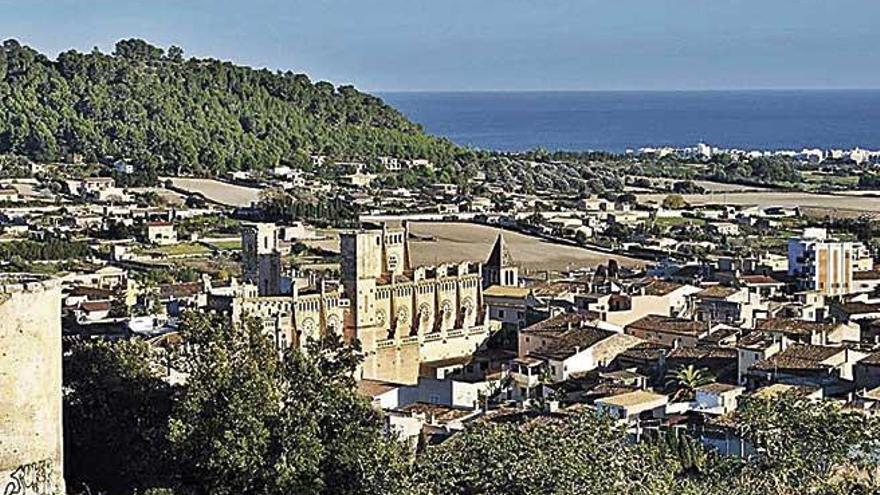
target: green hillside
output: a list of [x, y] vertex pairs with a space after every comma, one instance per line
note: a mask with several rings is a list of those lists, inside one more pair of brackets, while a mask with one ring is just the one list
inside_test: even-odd
[[0, 152], [24, 155], [40, 161], [65, 160], [77, 155], [91, 161], [107, 156], [127, 158], [146, 170], [159, 173], [193, 173], [210, 176], [233, 170], [260, 168], [305, 161], [308, 154], [323, 154], [343, 157], [387, 155], [428, 158], [439, 164], [451, 164], [457, 150], [450, 142], [425, 135], [422, 129], [376, 97], [358, 91], [351, 86], [335, 87], [327, 82], [311, 82], [307, 75], [254, 69], [212, 59], [185, 58], [180, 48], [161, 49], [132, 38], [117, 43], [113, 54], [64, 52], [55, 61], [13, 40], [4, 41], [0, 55]]

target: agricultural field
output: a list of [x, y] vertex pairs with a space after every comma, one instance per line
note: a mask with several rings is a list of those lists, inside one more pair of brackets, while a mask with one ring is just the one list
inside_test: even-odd
[[156, 247], [148, 250], [147, 252], [169, 256], [193, 256], [206, 255], [211, 253], [211, 249], [201, 244], [195, 243], [179, 243], [170, 245]]
[[[817, 213], [831, 213], [837, 210], [859, 212], [863, 214], [873, 214], [880, 215], [880, 197], [799, 192], [763, 191], [765, 192], [734, 192], [717, 194], [686, 194], [681, 196], [691, 205], [722, 204], [748, 206], [770, 206], [801, 207]], [[638, 202], [660, 204], [667, 194], [638, 194]]]
[[[730, 192], [761, 191], [767, 190], [767, 188], [758, 186], [730, 183], [719, 182], [703, 180], [693, 180], [692, 182], [696, 185], [703, 188], [707, 193]], [[636, 179], [646, 179], [650, 181], [654, 187], [664, 189], [671, 188], [673, 183], [685, 181], [685, 180], [660, 177], [636, 176], [632, 177]], [[640, 188], [630, 188], [635, 190]]]
[[[582, 267], [591, 267], [606, 263], [610, 259], [615, 259], [623, 266], [640, 267], [646, 264], [642, 260], [603, 253], [598, 251], [548, 242], [538, 238], [483, 225], [452, 222], [410, 222], [410, 232], [421, 239], [410, 241], [412, 262], [417, 265], [430, 265], [448, 262], [475, 261], [485, 262], [499, 232], [503, 232], [512, 257], [524, 270], [533, 272], [546, 270], [557, 271]], [[318, 247], [333, 252], [339, 252], [338, 236], [334, 235], [328, 239], [304, 242], [309, 246]]]
[[194, 193], [199, 193], [209, 200], [224, 205], [236, 207], [246, 207], [259, 200], [261, 190], [227, 183], [211, 179], [174, 177], [172, 178], [162, 178], [162, 180], [170, 180], [173, 186], [187, 192]]

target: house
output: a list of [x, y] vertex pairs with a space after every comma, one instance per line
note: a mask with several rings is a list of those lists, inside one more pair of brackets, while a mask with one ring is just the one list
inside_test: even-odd
[[544, 362], [540, 359], [528, 356], [524, 357], [519, 357], [511, 361], [510, 368], [510, 376], [515, 386], [513, 390], [514, 395], [526, 400], [531, 398], [536, 394], [531, 391], [541, 384], [541, 377], [544, 366]]
[[608, 415], [613, 418], [623, 421], [629, 422], [637, 420], [644, 416], [655, 419], [659, 419], [665, 416], [666, 406], [668, 402], [668, 396], [643, 390], [638, 390], [608, 397], [597, 399], [595, 403], [597, 412]]
[[357, 393], [362, 396], [370, 399], [374, 408], [379, 409], [394, 409], [399, 407], [399, 391], [402, 385], [377, 380], [363, 379], [357, 382]]
[[454, 184], [444, 183], [438, 183], [431, 185], [431, 192], [438, 195], [453, 196], [458, 194], [458, 186]]
[[756, 331], [748, 334], [741, 338], [737, 343], [737, 383], [743, 384], [746, 383], [749, 370], [756, 362], [764, 360], [774, 355], [782, 350], [788, 344], [783, 336], [775, 335]]
[[804, 385], [822, 388], [825, 395], [832, 395], [850, 391], [853, 385], [847, 382], [853, 380], [853, 365], [868, 355], [845, 347], [820, 346], [809, 344], [791, 344], [781, 351], [766, 359], [757, 362], [749, 368], [749, 379], [753, 384], [780, 383], [792, 385]]
[[118, 173], [128, 175], [132, 174], [136, 171], [134, 165], [130, 163], [125, 160], [118, 160], [113, 163], [114, 170]]
[[355, 187], [364, 188], [369, 187], [372, 182], [379, 176], [375, 174], [365, 173], [358, 171], [358, 172], [344, 176], [340, 179], [345, 183]]
[[760, 298], [745, 288], [737, 288], [718, 285], [708, 287], [695, 295], [696, 303], [696, 316], [698, 320], [713, 323], [723, 323], [736, 326], [751, 326], [756, 313], [766, 311], [765, 306], [756, 303]]
[[146, 238], [149, 243], [156, 245], [166, 245], [175, 244], [178, 242], [176, 232], [172, 223], [168, 222], [150, 222], [146, 224]]
[[0, 203], [6, 202], [10, 203], [14, 202], [18, 202], [20, 198], [17, 189], [12, 187], [8, 187], [0, 186]]
[[713, 327], [707, 322], [684, 319], [660, 315], [651, 314], [625, 326], [625, 332], [638, 338], [673, 347], [682, 346], [694, 347], [702, 339], [709, 335]]
[[769, 318], [757, 320], [755, 327], [759, 331], [779, 337], [784, 336], [792, 342], [817, 345], [826, 345], [834, 343], [853, 342], [860, 342], [860, 330], [857, 325], [844, 323], [822, 323], [790, 318]]
[[665, 366], [667, 371], [673, 371], [690, 366], [699, 369], [709, 369], [717, 380], [723, 382], [735, 382], [737, 378], [738, 356], [736, 348], [723, 346], [705, 345], [701, 344], [696, 347], [679, 347], [669, 350], [665, 359]]
[[751, 293], [756, 295], [763, 299], [773, 298], [785, 288], [785, 283], [766, 275], [745, 275], [738, 278], [739, 283]]
[[395, 157], [382, 156], [377, 157], [377, 161], [383, 166], [385, 170], [390, 171], [397, 171], [401, 170], [401, 160]]
[[81, 196], [88, 197], [97, 197], [101, 195], [101, 193], [114, 188], [115, 182], [113, 178], [109, 177], [89, 177], [82, 180], [79, 185], [79, 192]]
[[167, 314], [174, 316], [178, 316], [183, 308], [203, 308], [207, 306], [208, 302], [208, 294], [211, 290], [210, 277], [204, 274], [202, 282], [192, 282], [168, 284], [161, 284], [158, 288], [158, 292], [159, 302], [165, 305]]
[[449, 378], [441, 379], [423, 376], [418, 378], [417, 384], [400, 387], [398, 391], [398, 408], [404, 407], [418, 403], [425, 403], [472, 410], [478, 409], [480, 398], [485, 396], [496, 386], [494, 381], [482, 380], [467, 380], [456, 378]]
[[641, 342], [638, 338], [593, 326], [587, 316], [577, 313], [570, 313], [557, 316], [535, 325], [534, 329], [524, 328], [520, 333], [520, 357], [526, 356], [538, 359], [545, 363], [544, 369], [549, 382], [556, 383], [565, 381], [573, 374], [586, 372], [609, 365], [619, 353]]
[[865, 271], [853, 271], [853, 284], [852, 291], [859, 293], [863, 292], [868, 293], [874, 292], [880, 285], [880, 271], [870, 270]]
[[108, 318], [111, 308], [111, 303], [108, 299], [103, 301], [88, 301], [80, 303], [78, 307], [74, 311], [77, 322], [83, 323], [103, 320]]
[[695, 400], [696, 406], [695, 411], [708, 414], [719, 415], [729, 414], [736, 410], [738, 398], [744, 393], [745, 389], [744, 387], [721, 383], [711, 383], [695, 388]]
[[70, 273], [60, 278], [65, 285], [74, 286], [80, 286], [95, 287], [103, 289], [113, 289], [126, 286], [128, 279], [127, 271], [119, 267], [106, 265], [98, 267], [88, 267], [80, 268], [79, 271]]
[[500, 321], [502, 325], [519, 329], [529, 325], [529, 308], [537, 306], [538, 302], [529, 288], [493, 285], [483, 291], [484, 302], [488, 310], [490, 319]]
[[602, 320], [622, 328], [631, 323], [650, 314], [668, 316], [678, 316], [686, 311], [689, 296], [700, 291], [697, 287], [670, 282], [657, 279], [652, 279], [646, 283], [635, 287], [635, 292], [631, 294], [608, 294], [600, 296], [586, 303], [575, 303], [578, 307], [599, 313]]
[[872, 389], [880, 386], [880, 352], [873, 352], [856, 362], [853, 368], [854, 381], [856, 389]]
[[728, 222], [713, 222], [708, 225], [708, 229], [714, 233], [721, 236], [734, 236], [739, 234], [739, 227], [737, 224]]
[[860, 322], [864, 320], [875, 320], [880, 319], [880, 303], [852, 302], [838, 304], [832, 304], [830, 307], [830, 315], [840, 321], [849, 322]]

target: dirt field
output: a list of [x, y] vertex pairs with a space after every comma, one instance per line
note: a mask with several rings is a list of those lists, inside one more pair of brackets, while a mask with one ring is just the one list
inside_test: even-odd
[[[704, 188], [708, 193], [719, 192], [723, 192], [764, 191], [766, 188], [755, 186], [700, 180], [693, 180], [694, 184]], [[669, 184], [682, 181], [677, 179], [641, 176], [635, 176], [633, 177], [647, 179], [656, 185]]]
[[[500, 229], [486, 226], [466, 223], [453, 223], [415, 222], [410, 224], [411, 233], [418, 236], [434, 236], [434, 241], [411, 240], [413, 263], [417, 265], [431, 265], [446, 262], [475, 261], [485, 261]], [[590, 267], [606, 263], [608, 259], [615, 258], [622, 266], [645, 266], [643, 261], [580, 248], [549, 243], [537, 238], [508, 231], [503, 231], [513, 260], [527, 271], [533, 272], [546, 270], [557, 271], [582, 267]], [[307, 243], [338, 253], [338, 239], [319, 241]]]
[[248, 206], [259, 199], [260, 190], [226, 183], [211, 179], [189, 178], [170, 178], [174, 186], [181, 189], [189, 192], [200, 193], [210, 200], [224, 205], [240, 207]]
[[[828, 211], [833, 210], [855, 211], [876, 214], [880, 214], [880, 197], [849, 196], [792, 192], [768, 192], [735, 192], [719, 194], [697, 194], [683, 195], [684, 199], [692, 205], [715, 204], [772, 206], [799, 206], [813, 211], [820, 210]], [[650, 202], [659, 203], [667, 196], [664, 194], [642, 194], [637, 195], [639, 202]]]

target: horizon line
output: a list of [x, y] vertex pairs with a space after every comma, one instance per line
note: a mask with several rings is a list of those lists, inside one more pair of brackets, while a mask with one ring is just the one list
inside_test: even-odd
[[591, 92], [598, 93], [696, 93], [765, 92], [846, 92], [869, 91], [880, 91], [880, 87], [835, 87], [821, 88], [799, 87], [781, 88], [720, 88], [698, 89], [634, 89], [630, 88], [624, 89], [372, 89], [358, 88], [359, 91], [378, 94], [433, 93], [458, 93], [463, 94], [474, 93], [587, 93]]

